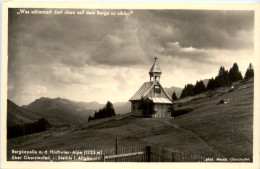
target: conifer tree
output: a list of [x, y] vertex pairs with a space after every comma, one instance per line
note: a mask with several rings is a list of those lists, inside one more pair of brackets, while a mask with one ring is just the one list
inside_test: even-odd
[[199, 93], [199, 89], [198, 84], [200, 82], [196, 81], [196, 83], [194, 87], [194, 94], [198, 94]]
[[215, 87], [218, 88], [216, 87], [221, 87], [229, 84], [228, 71], [225, 70], [224, 66], [221, 66], [219, 72], [217, 77], [216, 75], [215, 82]]
[[187, 96], [188, 94], [187, 95], [187, 91], [186, 87], [187, 89], [186, 85], [185, 85], [180, 96], [180, 98], [183, 98]]
[[201, 80], [198, 82], [197, 80], [196, 84], [194, 88], [194, 93], [195, 95], [201, 93], [205, 91], [206, 89], [204, 82]]
[[192, 84], [188, 84], [187, 86], [188, 96], [194, 96], [194, 86]]
[[254, 77], [254, 71], [253, 66], [250, 62], [249, 66], [246, 71], [244, 79], [248, 79]]
[[172, 95], [172, 99], [173, 101], [177, 100], [177, 97], [175, 91], [174, 91]]
[[107, 117], [111, 117], [116, 115], [115, 111], [113, 107], [113, 104], [112, 103], [108, 101], [105, 107], [105, 116]]
[[207, 85], [207, 90], [215, 89], [216, 87], [214, 78], [212, 77], [209, 81]]
[[234, 63], [228, 74], [230, 82], [235, 82], [239, 80], [242, 80], [242, 76], [240, 71], [239, 70], [237, 63]]
[[153, 101], [148, 98], [144, 98], [142, 97], [139, 103], [138, 108], [140, 110], [141, 110], [144, 116], [149, 117], [153, 114], [155, 113], [155, 109]]
[[185, 85], [184, 89], [182, 91], [180, 98], [183, 98], [189, 96], [194, 96], [194, 86], [192, 84], [189, 84]]
[[116, 115], [115, 111], [113, 107], [113, 104], [112, 103], [108, 101], [105, 107], [101, 109], [98, 110], [100, 111], [95, 111], [94, 116], [94, 117], [89, 116], [89, 120], [88, 118], [89, 122], [91, 120], [104, 118], [109, 117], [115, 116]]

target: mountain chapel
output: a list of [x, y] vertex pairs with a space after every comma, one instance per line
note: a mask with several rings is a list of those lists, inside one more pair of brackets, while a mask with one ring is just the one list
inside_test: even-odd
[[[151, 68], [149, 72], [150, 77], [150, 81], [149, 82], [145, 82], [135, 94], [131, 97], [129, 101], [131, 102], [131, 111], [133, 115], [143, 117], [149, 117], [158, 118], [171, 117], [171, 113], [169, 110], [173, 103], [171, 98], [164, 89], [160, 83], [160, 77], [162, 73], [161, 69], [158, 64], [157, 61], [157, 57], [153, 58], [155, 59], [154, 63]], [[152, 100], [154, 104], [155, 113], [147, 115], [148, 114], [142, 111], [142, 110], [138, 108], [141, 100], [141, 98]]]

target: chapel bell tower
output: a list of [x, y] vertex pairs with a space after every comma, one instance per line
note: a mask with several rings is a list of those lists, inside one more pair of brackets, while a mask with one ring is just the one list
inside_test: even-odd
[[156, 62], [158, 58], [156, 56], [154, 59], [155, 61], [151, 68], [149, 72], [150, 77], [150, 81], [160, 81], [160, 77], [162, 73], [161, 69], [157, 63], [158, 62]]

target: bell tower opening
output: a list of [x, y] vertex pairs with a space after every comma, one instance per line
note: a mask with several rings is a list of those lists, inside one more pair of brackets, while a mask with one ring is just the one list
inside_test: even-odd
[[157, 63], [157, 59], [159, 58], [155, 57], [154, 60], [155, 60], [154, 63], [151, 68], [149, 72], [150, 77], [150, 81], [160, 81], [160, 77], [162, 73], [161, 69]]

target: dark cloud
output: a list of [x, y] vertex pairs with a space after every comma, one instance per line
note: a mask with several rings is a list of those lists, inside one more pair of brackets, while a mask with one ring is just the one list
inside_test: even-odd
[[[205, 10], [167, 10], [163, 11], [159, 10], [154, 10], [152, 11], [139, 11], [141, 15], [136, 14], [136, 16], [140, 17], [141, 22], [146, 29], [148, 37], [151, 37], [150, 40], [157, 40], [158, 44], [164, 46], [168, 41], [175, 42], [179, 42], [183, 47], [206, 48], [231, 49], [252, 47], [253, 41], [254, 15], [254, 11], [217, 11], [213, 10], [209, 11]], [[244, 39], [244, 37], [239, 38], [240, 32], [248, 32], [249, 34], [248, 39]], [[168, 27], [168, 32], [163, 31]], [[159, 27], [161, 27], [161, 32]]]
[[[132, 83], [128, 78], [135, 82], [136, 78], [141, 79], [145, 78], [155, 55], [159, 56], [160, 65], [168, 70], [168, 74], [185, 71], [194, 65], [193, 73], [206, 74], [205, 64], [217, 70], [221, 63], [227, 65], [233, 61], [233, 56], [252, 53], [253, 49], [254, 23], [254, 11], [187, 10], [135, 10], [131, 16], [111, 16], [47, 15], [16, 15], [17, 9], [9, 9], [8, 31], [8, 95], [21, 103], [25, 100], [32, 100], [47, 93], [54, 97], [58, 95], [70, 96], [75, 91], [80, 89], [74, 85], [82, 85], [85, 91], [89, 92], [90, 88], [110, 94], [111, 88], [106, 91], [105, 82], [110, 84], [122, 92], [130, 86], [135, 87], [136, 83]], [[184, 79], [190, 79], [183, 76], [178, 82], [183, 83]], [[143, 70], [146, 75], [140, 75]], [[228, 60], [226, 56], [232, 57]], [[139, 74], [135, 73], [137, 69]]]
[[59, 15], [15, 15], [17, 9], [10, 10], [9, 21], [9, 54], [10, 63], [19, 58], [25, 64], [45, 64], [57, 62], [72, 66], [84, 66], [84, 64], [99, 64], [124, 66], [125, 65], [135, 65], [144, 63], [146, 59], [152, 57], [158, 48], [164, 48], [163, 56], [166, 53], [174, 57], [200, 55], [197, 59], [206, 55], [202, 52], [188, 53], [183, 50], [176, 50], [168, 44], [178, 42], [181, 48], [214, 49], [226, 49], [233, 50], [253, 47], [253, 29], [254, 13], [251, 11], [223, 11], [191, 10], [134, 10], [134, 14], [128, 17], [110, 16], [105, 17], [97, 16]]

